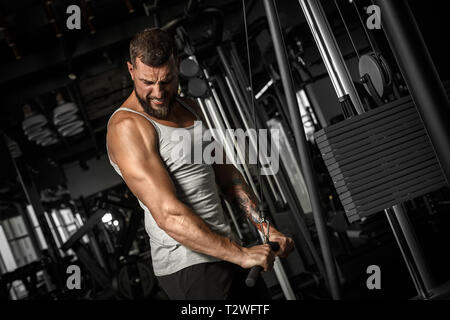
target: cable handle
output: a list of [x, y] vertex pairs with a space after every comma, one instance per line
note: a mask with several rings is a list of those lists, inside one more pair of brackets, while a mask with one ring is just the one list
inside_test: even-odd
[[[260, 274], [263, 270], [263, 267], [259, 266], [256, 266], [252, 267], [245, 281], [245, 283], [248, 287], [252, 287], [255, 285], [258, 278]], [[272, 251], [277, 252], [280, 248], [279, 243], [277, 242], [272, 242], [270, 241], [268, 242], [270, 246]]]

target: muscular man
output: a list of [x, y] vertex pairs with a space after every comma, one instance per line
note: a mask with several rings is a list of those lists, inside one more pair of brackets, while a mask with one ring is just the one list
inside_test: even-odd
[[[150, 238], [152, 261], [154, 272], [161, 286], [171, 299], [211, 299], [256, 298], [254, 294], [263, 292], [260, 288], [251, 294], [245, 293], [244, 279], [249, 270], [245, 269], [260, 265], [267, 271], [273, 267], [274, 255], [287, 256], [293, 247], [293, 241], [270, 226], [270, 238], [280, 244], [279, 252], [272, 253], [268, 244], [245, 248], [236, 241], [222, 209], [219, 194], [219, 188], [235, 208], [256, 224], [259, 218], [256, 198], [238, 170], [231, 164], [188, 163], [181, 158], [175, 158], [170, 154], [176, 144], [171, 138], [173, 131], [182, 128], [191, 133], [204, 119], [201, 111], [193, 100], [178, 97], [178, 61], [175, 44], [170, 35], [160, 29], [153, 28], [144, 30], [136, 34], [130, 44], [130, 58], [128, 69], [134, 84], [134, 90], [120, 108], [115, 111], [108, 124], [107, 141], [108, 154], [111, 164], [137, 198], [145, 213], [145, 228]], [[191, 143], [204, 143], [193, 136]]]

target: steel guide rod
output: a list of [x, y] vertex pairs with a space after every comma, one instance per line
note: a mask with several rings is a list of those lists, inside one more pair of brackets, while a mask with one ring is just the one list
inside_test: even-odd
[[[202, 100], [203, 99], [197, 98], [197, 101], [205, 117], [205, 119], [209, 128], [213, 128], [210, 117], [209, 113], [206, 112], [206, 108]], [[243, 238], [233, 211], [231, 207], [226, 200], [224, 200], [225, 204], [226, 205], [231, 218], [236, 227], [237, 232], [240, 239], [242, 239]], [[218, 136], [213, 138], [218, 139]], [[244, 169], [246, 169], [244, 163]], [[249, 183], [252, 183], [251, 179]]]
[[[279, 257], [275, 257], [274, 266], [274, 271], [276, 276], [284, 295], [287, 300], [295, 300], [296, 298], [292, 288], [289, 282], [288, 278], [282, 265]], [[256, 189], [256, 188], [252, 188], [258, 200], [262, 200], [259, 198], [259, 194]], [[230, 91], [234, 97], [234, 93], [227, 77], [226, 79], [227, 83], [230, 87]], [[263, 239], [264, 241], [264, 237], [262, 233], [258, 229], [258, 233], [262, 241]], [[243, 120], [246, 122], [244, 118]], [[249, 179], [251, 180], [251, 176]]]
[[[233, 91], [233, 87], [230, 80], [229, 80], [227, 76], [225, 76], [225, 80], [230, 91], [231, 91], [233, 99], [234, 100], [238, 110], [239, 115], [240, 115], [243, 120], [244, 124], [244, 128], [249, 131], [251, 129], [252, 129], [249, 125], [246, 119], [244, 118], [245, 116], [241, 107], [241, 106], [237, 100], [237, 98]], [[285, 200], [285, 196], [283, 192], [279, 189], [279, 194], [275, 190], [275, 188], [270, 178], [272, 176], [268, 175], [266, 175], [266, 179], [268, 183], [274, 197], [277, 202], [281, 202], [283, 200]], [[254, 138], [252, 134], [249, 134], [250, 145], [256, 153], [257, 151], [257, 145], [253, 138]], [[259, 200], [259, 195], [256, 189], [254, 191]], [[274, 178], [277, 184], [278, 187], [279, 185], [274, 175]], [[282, 200], [281, 201], [279, 195], [280, 197], [281, 195], [282, 199]], [[258, 157], [260, 156], [258, 153]]]
[[417, 239], [413, 231], [407, 215], [400, 205], [396, 205], [392, 207], [384, 210], [398, 245], [415, 287], [419, 295], [423, 298], [427, 298], [430, 296], [429, 291], [432, 287], [433, 281], [429, 273]]
[[[219, 53], [219, 57], [225, 70], [227, 75], [224, 77], [227, 85], [231, 93], [233, 99], [246, 129], [247, 130], [254, 129], [250, 125], [244, 112], [248, 111], [242, 107], [246, 105], [246, 101], [243, 96], [243, 95], [239, 90], [239, 86], [228, 64], [228, 62], [221, 47], [217, 47], [217, 52]], [[285, 194], [281, 188], [277, 177], [273, 171], [272, 167], [269, 168], [271, 175], [270, 175], [266, 177], [273, 194], [277, 201], [280, 201], [279, 196], [283, 197], [281, 200], [286, 204], [287, 203]], [[268, 163], [267, 159], [263, 159], [258, 151], [258, 145], [253, 135], [249, 134], [250, 145], [257, 154], [257, 157], [267, 161], [260, 161], [260, 163]], [[271, 180], [272, 175], [278, 190], [278, 192], [274, 191], [276, 190]]]
[[[285, 271], [282, 265], [279, 257], [275, 257], [273, 269], [284, 295], [287, 300], [295, 300], [296, 298]], [[214, 110], [215, 106], [213, 101], [210, 99], [206, 99], [205, 102], [209, 107], [208, 110], [213, 111], [210, 113], [215, 114], [216, 110]], [[201, 99], [198, 99], [203, 112], [205, 115], [205, 107], [201, 101]], [[222, 126], [219, 130], [223, 139], [225, 140], [224, 133], [224, 129]], [[258, 230], [258, 233], [262, 240], [264, 239], [264, 235]], [[218, 121], [217, 116], [214, 120]], [[257, 194], [256, 190], [253, 191]], [[227, 143], [226, 141], [223, 142]]]
[[[296, 298], [285, 271], [279, 257], [275, 257], [274, 265], [273, 269], [284, 295], [287, 300], [295, 300]], [[202, 100], [199, 97], [197, 100], [204, 114], [207, 115], [205, 106]], [[209, 106], [209, 110], [211, 110], [215, 107], [210, 100], [206, 100], [206, 102], [210, 102]], [[258, 229], [258, 233], [263, 241], [263, 235]], [[207, 119], [208, 125], [210, 125], [208, 118]], [[236, 220], [232, 217], [233, 221]], [[254, 190], [254, 191], [256, 195], [256, 190]]]
[[325, 219], [325, 214], [320, 204], [319, 189], [316, 176], [307, 142], [300, 115], [298, 103], [294, 89], [287, 56], [284, 45], [282, 36], [281, 29], [273, 0], [264, 0], [264, 6], [274, 47], [283, 86], [285, 93], [290, 115], [293, 124], [300, 124], [292, 126], [301, 164], [302, 170], [305, 176], [305, 181], [307, 186], [312, 208], [315, 223], [318, 235], [326, 272], [326, 279], [333, 299], [340, 299], [341, 296], [335, 261], [331, 249], [330, 241]]
[[240, 240], [242, 241], [244, 238], [241, 231], [240, 230], [239, 225], [237, 221], [233, 210], [231, 206], [225, 198], [223, 201], [225, 204], [232, 220], [235, 226], [236, 230], [237, 233]]
[[247, 178], [247, 182], [251, 185], [252, 189], [256, 189], [253, 180], [251, 179], [251, 175], [245, 162], [245, 158], [243, 155], [239, 145], [235, 143], [235, 141], [232, 137], [230, 132], [227, 130], [232, 130], [232, 128], [225, 113], [222, 105], [218, 95], [210, 79], [209, 74], [206, 69], [203, 69], [203, 72], [208, 82], [209, 87], [216, 105], [224, 122], [225, 126], [225, 136], [227, 132], [230, 133], [229, 137], [231, 141], [226, 141], [227, 143], [232, 142], [236, 150], [236, 154], [238, 157]]
[[[239, 229], [237, 221], [233, 211], [231, 207], [226, 200], [224, 200], [231, 218], [236, 227], [238, 234], [241, 240], [242, 239], [242, 235]], [[202, 110], [208, 125], [211, 128], [213, 128], [211, 123], [210, 114], [206, 112], [206, 108], [202, 99], [198, 98], [197, 97], [197, 101]], [[248, 182], [252, 188], [252, 189], [256, 190], [256, 188], [251, 178], [251, 176], [250, 176], [248, 177], [247, 178]], [[216, 123], [218, 122], [217, 116], [215, 117], [213, 116], [214, 119], [211, 121], [215, 122], [217, 127], [221, 128], [220, 130], [223, 134], [223, 127], [219, 126], [221, 125]], [[214, 105], [210, 102], [209, 106], [209, 110], [213, 115], [214, 113]], [[246, 174], [249, 174], [248, 169], [246, 166], [245, 161], [242, 165], [243, 169]], [[225, 145], [223, 146], [227, 149], [231, 148], [231, 146]], [[213, 137], [219, 142], [218, 137]], [[210, 100], [205, 100], [205, 104], [208, 101]], [[227, 143], [226, 140], [225, 143]]]
[[[297, 213], [302, 212], [302, 207], [299, 199], [295, 200], [296, 197], [294, 192], [289, 189], [288, 182], [283, 172], [279, 172], [276, 174], [280, 176], [280, 182], [283, 188], [287, 190], [287, 204], [291, 211], [293, 217], [306, 243], [306, 246], [310, 252], [311, 256], [313, 260], [316, 264], [318, 269], [321, 274], [324, 274], [325, 272], [324, 266], [320, 256], [317, 251], [315, 247], [310, 234], [303, 216]], [[267, 119], [267, 115], [263, 108], [262, 113], [263, 119]], [[283, 162], [281, 162], [280, 165], [282, 167], [280, 171], [287, 170], [283, 166]], [[290, 152], [293, 153], [292, 148]]]
[[358, 114], [364, 112], [364, 108], [347, 68], [340, 50], [334, 37], [320, 2], [316, 0], [299, 0], [299, 2], [312, 33], [334, 88], [339, 98], [344, 97], [347, 93], [350, 97], [350, 99]]
[[[302, 233], [306, 243], [306, 247], [310, 250], [312, 258], [317, 265], [318, 269], [321, 274], [324, 274], [324, 268], [322, 260], [317, 252], [305, 223], [301, 217], [297, 214], [293, 214], [294, 219]], [[279, 172], [276, 174], [279, 179], [280, 184], [282, 189], [286, 191], [286, 198], [287, 204], [290, 208], [292, 212], [300, 212], [301, 210], [294, 198], [290, 191], [286, 181], [284, 179], [283, 173]], [[223, 93], [232, 88], [230, 87], [226, 88], [225, 85], [220, 78], [215, 78], [221, 92]], [[240, 122], [233, 116], [232, 110], [228, 110], [233, 117], [234, 122], [237, 127], [241, 126]], [[262, 109], [262, 114], [264, 119], [268, 119], [264, 112], [264, 109]], [[231, 101], [226, 100], [226, 106], [231, 106]], [[269, 202], [269, 206], [274, 213], [274, 206], [271, 207]], [[266, 199], [268, 199], [270, 195], [266, 195]], [[224, 95], [225, 99], [228, 96]]]

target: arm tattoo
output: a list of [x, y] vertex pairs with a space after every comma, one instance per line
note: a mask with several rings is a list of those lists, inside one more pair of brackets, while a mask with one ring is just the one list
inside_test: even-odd
[[231, 183], [224, 189], [227, 200], [234, 206], [240, 216], [244, 215], [249, 218], [252, 223], [259, 228], [260, 216], [258, 205], [258, 201], [255, 195], [251, 189], [241, 177], [232, 179]]

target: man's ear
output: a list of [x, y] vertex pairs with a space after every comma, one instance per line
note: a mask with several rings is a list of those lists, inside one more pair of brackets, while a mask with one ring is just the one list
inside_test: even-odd
[[134, 81], [134, 67], [132, 63], [128, 61], [127, 60], [127, 64], [128, 70], [133, 81]]

